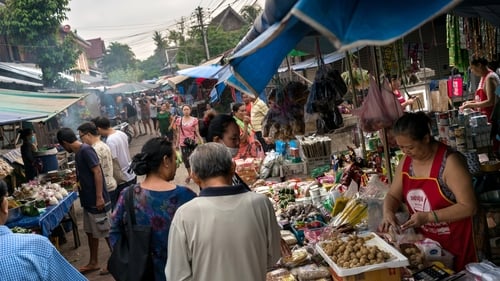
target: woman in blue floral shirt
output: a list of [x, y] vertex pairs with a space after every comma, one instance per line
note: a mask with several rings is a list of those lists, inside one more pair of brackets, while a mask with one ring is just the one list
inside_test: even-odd
[[[137, 225], [151, 225], [152, 229], [152, 237], [150, 246], [152, 253], [155, 275], [155, 280], [166, 280], [164, 269], [166, 265], [168, 237], [170, 225], [176, 210], [183, 204], [196, 197], [196, 193], [185, 187], [176, 185], [170, 182], [173, 180], [176, 172], [176, 154], [173, 148], [172, 143], [163, 138], [153, 138], [144, 144], [141, 153], [134, 156], [131, 167], [137, 175], [146, 175], [144, 181], [135, 185], [130, 187], [134, 189], [134, 202], [136, 219]], [[129, 188], [127, 188], [122, 191], [112, 216], [112, 227], [110, 233], [110, 242], [113, 247], [121, 235], [120, 229], [127, 215], [125, 211], [124, 200], [124, 196]]]

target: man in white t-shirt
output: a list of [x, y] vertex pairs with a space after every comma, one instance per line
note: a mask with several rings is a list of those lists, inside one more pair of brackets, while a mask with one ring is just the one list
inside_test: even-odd
[[133, 171], [129, 171], [131, 160], [127, 135], [123, 132], [112, 128], [109, 120], [105, 117], [98, 117], [92, 120], [96, 126], [99, 134], [104, 137], [106, 137], [106, 144], [109, 146], [114, 163], [117, 163], [121, 171], [121, 175], [116, 175], [114, 172], [114, 177], [118, 184], [118, 185], [115, 191], [110, 193], [111, 201], [116, 202], [122, 190], [126, 187], [137, 182], [136, 176]]

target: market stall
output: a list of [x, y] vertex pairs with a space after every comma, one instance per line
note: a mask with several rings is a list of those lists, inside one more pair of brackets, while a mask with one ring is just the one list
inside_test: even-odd
[[[41, 181], [32, 181], [16, 188], [9, 198], [9, 215], [6, 224], [8, 227], [22, 232], [26, 231], [38, 233], [44, 236], [49, 237], [54, 229], [64, 222], [69, 222], [74, 236], [75, 247], [79, 247], [80, 243], [76, 217], [73, 204], [78, 198], [78, 193], [71, 191], [67, 191], [72, 189], [75, 176], [73, 171], [69, 170], [54, 173], [50, 173], [40, 177]], [[50, 180], [56, 181], [60, 183], [51, 183]]]
[[[465, 269], [457, 272], [453, 270], [453, 255], [444, 249], [436, 242], [411, 232], [400, 233], [378, 233], [378, 226], [382, 218], [382, 202], [388, 187], [376, 176], [370, 177], [363, 173], [358, 177], [347, 169], [340, 184], [336, 184], [332, 177], [323, 177], [317, 180], [289, 180], [281, 183], [271, 182], [261, 182], [254, 188], [255, 192], [265, 194], [274, 202], [278, 222], [282, 226], [281, 237], [292, 249], [292, 255], [281, 259], [275, 270], [269, 272], [266, 280], [328, 280], [343, 281], [386, 280], [390, 281], [411, 280], [476, 280], [480, 277], [499, 276], [500, 268], [487, 261], [468, 264]], [[340, 186], [350, 186], [342, 192]], [[403, 212], [397, 215], [403, 217], [407, 214]], [[431, 276], [437, 279], [425, 279]]]

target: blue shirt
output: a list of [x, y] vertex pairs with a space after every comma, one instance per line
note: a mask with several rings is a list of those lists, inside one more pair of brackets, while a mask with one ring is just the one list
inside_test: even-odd
[[33, 280], [62, 281], [72, 280], [70, 281], [88, 280], [62, 256], [46, 237], [34, 234], [14, 234], [6, 225], [0, 225], [0, 280], [5, 281]]

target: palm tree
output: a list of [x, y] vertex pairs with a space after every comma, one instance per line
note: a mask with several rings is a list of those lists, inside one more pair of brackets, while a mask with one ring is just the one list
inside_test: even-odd
[[166, 61], [166, 55], [165, 53], [168, 45], [167, 42], [166, 38], [163, 37], [160, 31], [154, 31], [153, 38], [152, 38], [156, 46], [155, 53], [155, 54], [159, 56], [162, 61], [161, 62], [163, 65]]

